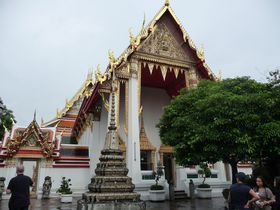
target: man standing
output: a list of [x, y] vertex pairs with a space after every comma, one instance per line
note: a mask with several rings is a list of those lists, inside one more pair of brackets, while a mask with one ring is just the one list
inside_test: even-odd
[[[236, 177], [237, 183], [232, 185], [230, 188], [229, 199], [229, 209], [232, 210], [242, 210], [249, 209], [250, 207], [251, 202], [255, 201], [259, 199], [259, 196], [248, 186], [244, 184], [246, 177], [245, 173], [241, 172], [240, 172], [236, 174]], [[250, 198], [253, 197], [253, 198], [250, 202]]]
[[33, 184], [33, 182], [30, 177], [24, 175], [24, 167], [23, 165], [19, 165], [16, 169], [17, 176], [11, 179], [7, 188], [6, 193], [8, 194], [12, 194], [10, 199], [9, 202], [9, 209], [12, 210], [28, 210], [28, 209], [30, 202], [30, 188]]

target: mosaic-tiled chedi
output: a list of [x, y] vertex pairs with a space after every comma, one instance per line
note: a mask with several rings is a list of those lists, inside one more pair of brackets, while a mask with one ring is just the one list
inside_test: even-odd
[[[111, 116], [110, 123], [106, 137], [104, 149], [101, 152], [100, 160], [95, 171], [96, 175], [91, 180], [91, 182], [88, 186], [89, 192], [84, 193], [82, 200], [78, 201], [78, 209], [87, 209], [88, 204], [95, 204], [100, 207], [91, 206], [92, 209], [102, 209], [105, 207], [104, 204], [112, 206], [116, 205], [124, 209], [129, 206], [133, 205], [132, 209], [145, 209], [145, 203], [140, 201], [140, 194], [133, 192], [135, 187], [133, 183], [131, 178], [127, 176], [128, 172], [126, 165], [125, 160], [119, 147], [119, 138], [116, 129], [117, 129], [115, 121], [115, 93], [116, 89], [113, 84], [112, 96], [111, 101]], [[83, 208], [84, 207], [86, 203], [87, 207]]]

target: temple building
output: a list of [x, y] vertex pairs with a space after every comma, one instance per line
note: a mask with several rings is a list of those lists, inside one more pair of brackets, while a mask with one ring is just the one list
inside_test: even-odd
[[[206, 63], [203, 50], [197, 49], [190, 37], [176, 16], [167, 0], [154, 18], [146, 26], [144, 22], [139, 34], [135, 36], [130, 32], [130, 44], [119, 57], [115, 58], [113, 52], [109, 51], [109, 63], [107, 68], [102, 72], [98, 66], [94, 76], [91, 72], [85, 82], [71, 100], [67, 100], [65, 106], [61, 111], [57, 111], [56, 117], [48, 122], [42, 122], [40, 127], [34, 118], [28, 127], [22, 127], [15, 125], [11, 131], [5, 133], [5, 137], [0, 142], [0, 176], [6, 177], [6, 184], [15, 174], [15, 166], [20, 163], [26, 165], [26, 174], [34, 178], [36, 185], [32, 191], [34, 195], [40, 196], [44, 179], [47, 175], [53, 179], [52, 195], [54, 195], [62, 177], [72, 178], [72, 190], [78, 195], [86, 190], [91, 178], [95, 175], [95, 170], [99, 160], [100, 152], [104, 147], [106, 134], [108, 130], [111, 111], [112, 83], [116, 87], [115, 96], [115, 117], [120, 149], [124, 155], [128, 170], [128, 176], [132, 178], [136, 191], [141, 193], [142, 199], [147, 199], [149, 187], [154, 183], [154, 173], [159, 163], [164, 166], [164, 175], [159, 182], [165, 186], [167, 198], [169, 192], [168, 187], [171, 182], [174, 186], [175, 191], [188, 193], [188, 188], [190, 179], [194, 180], [195, 184], [201, 182], [196, 166], [187, 168], [177, 164], [173, 156], [173, 147], [162, 144], [157, 126], [163, 113], [164, 106], [168, 105], [173, 97], [177, 95], [182, 88], [194, 88], [198, 85], [199, 81], [204, 79], [213, 81], [217, 79]], [[221, 196], [221, 189], [227, 187], [231, 181], [231, 173], [229, 165], [219, 162], [211, 166], [212, 176], [206, 180], [213, 188], [213, 195]]]
[[[169, 104], [172, 97], [176, 96], [182, 88], [195, 88], [201, 79], [213, 80], [217, 79], [205, 62], [203, 50], [198, 50], [178, 19], [167, 1], [157, 14], [147, 26], [143, 25], [139, 34], [135, 37], [130, 31], [130, 44], [119, 57], [115, 58], [113, 52], [109, 51], [109, 65], [103, 74], [98, 66], [95, 77], [96, 81], [90, 96], [84, 99], [78, 114], [72, 133], [78, 144], [88, 146], [90, 153], [90, 174], [95, 175], [95, 169], [101, 151], [104, 145], [111, 109], [111, 89], [113, 74], [117, 78], [113, 81], [117, 87], [116, 98], [116, 116], [117, 130], [120, 141], [120, 146], [125, 155], [129, 174], [132, 178], [137, 191], [141, 193], [143, 199], [147, 198], [147, 193], [154, 180], [153, 172], [157, 167], [158, 163], [163, 164], [165, 172], [162, 182], [166, 187], [166, 194], [168, 194], [168, 183], [174, 183], [175, 191], [188, 192], [189, 179], [193, 179], [196, 183], [200, 182], [196, 167], [188, 168], [177, 165], [173, 157], [173, 148], [163, 144], [160, 139], [158, 128], [156, 127], [163, 112], [163, 107]], [[216, 194], [220, 196], [221, 189], [230, 184], [230, 168], [222, 163], [217, 163], [212, 166], [212, 177], [207, 180], [218, 189]], [[215, 188], [213, 194], [215, 195]]]
[[[26, 127], [14, 124], [11, 131], [6, 130], [4, 138], [0, 142], [0, 177], [6, 177], [6, 186], [11, 178], [15, 176], [16, 169], [16, 165], [21, 164], [25, 165], [25, 174], [33, 178], [35, 185], [32, 189], [31, 195], [35, 197], [41, 197], [44, 180], [45, 176], [50, 176], [53, 181], [53, 188], [52, 195], [56, 195], [56, 190], [60, 185], [61, 178], [64, 176], [72, 178], [72, 187], [74, 192], [79, 194], [84, 192], [90, 178], [90, 163], [88, 146], [77, 145], [76, 139], [72, 135], [72, 130], [80, 108], [81, 104], [85, 97], [89, 97], [91, 93], [94, 82], [92, 77], [92, 73], [89, 73], [86, 80], [71, 100], [66, 100], [65, 106], [61, 111], [57, 111], [56, 117], [52, 120], [48, 122], [41, 122], [41, 127], [36, 120], [36, 113], [30, 124]], [[83, 180], [78, 178], [83, 176]]]

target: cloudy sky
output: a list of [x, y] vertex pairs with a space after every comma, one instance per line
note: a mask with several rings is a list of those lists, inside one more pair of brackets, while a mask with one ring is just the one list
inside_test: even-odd
[[[151, 20], [163, 4], [164, 0], [45, 0], [0, 0], [0, 96], [8, 107], [14, 111], [17, 121], [22, 125], [26, 125], [32, 120], [34, 111], [36, 108], [38, 121], [43, 117], [45, 121], [54, 117], [57, 108], [64, 108], [65, 98], [71, 98], [85, 79], [89, 68], [96, 67], [98, 63], [104, 69], [108, 62], [108, 50], [112, 49], [117, 57], [129, 44], [128, 30], [131, 26], [135, 34], [139, 31], [145, 12], [147, 21]], [[173, 9], [197, 46], [204, 45], [206, 61], [216, 75], [221, 70], [224, 78], [247, 75], [259, 81], [265, 81], [268, 72], [280, 66], [280, 0], [233, 0], [229, 1], [219, 0], [170, 0]]]

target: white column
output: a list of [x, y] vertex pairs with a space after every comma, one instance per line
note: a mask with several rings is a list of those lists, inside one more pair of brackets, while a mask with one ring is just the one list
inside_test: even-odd
[[111, 98], [112, 94], [110, 92], [109, 97], [109, 107], [107, 119], [107, 129], [109, 127], [110, 123], [111, 109], [111, 104], [112, 96]]
[[138, 61], [133, 59], [131, 62], [130, 67], [129, 89], [128, 116], [128, 129], [127, 152], [127, 166], [129, 170], [129, 174], [128, 175], [133, 178], [132, 179], [134, 184], [140, 183], [142, 180], [140, 164], [140, 148], [139, 135], [140, 131], [139, 126], [139, 108], [138, 85], [138, 75], [137, 77], [138, 68], [137, 70], [138, 65]]
[[225, 168], [224, 163], [222, 161], [218, 161], [220, 162], [215, 163], [215, 170], [219, 171], [218, 172], [218, 177], [221, 182], [223, 182], [227, 181], [226, 179]]

